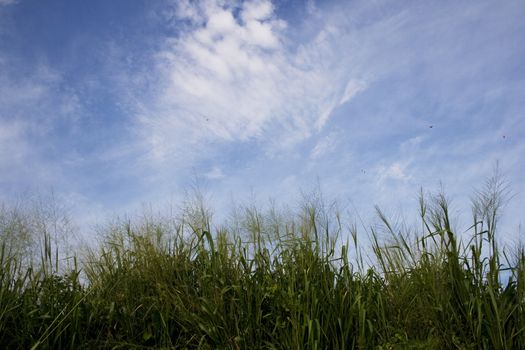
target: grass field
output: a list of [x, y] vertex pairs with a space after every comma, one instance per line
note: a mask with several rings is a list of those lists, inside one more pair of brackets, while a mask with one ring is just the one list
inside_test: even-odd
[[36, 253], [13, 238], [28, 235], [24, 221], [5, 208], [2, 215], [2, 243], [0, 251], [0, 344], [7, 349], [184, 348], [361, 349], [525, 349], [525, 253], [522, 247], [498, 248], [497, 223], [505, 189], [495, 177], [475, 196], [471, 228], [460, 235], [453, 231], [445, 195], [420, 195], [420, 228], [400, 230], [378, 210], [381, 226], [370, 226], [366, 235], [372, 246], [363, 246], [357, 226], [343, 224], [337, 211], [311, 200], [294, 212], [262, 210], [249, 206], [237, 210], [238, 214], [228, 225], [214, 226], [202, 202], [196, 201], [175, 218], [156, 220], [117, 221], [101, 229], [99, 246], [63, 261], [53, 231], [44, 227], [38, 239], [38, 260], [27, 256]]

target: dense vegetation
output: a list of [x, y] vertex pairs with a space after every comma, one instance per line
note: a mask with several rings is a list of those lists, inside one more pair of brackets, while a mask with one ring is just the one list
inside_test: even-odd
[[497, 225], [504, 189], [495, 177], [473, 200], [473, 222], [466, 234], [456, 234], [450, 221], [448, 205], [444, 195], [420, 195], [421, 228], [412, 230], [394, 225], [378, 210], [382, 226], [371, 226], [367, 230], [371, 247], [363, 247], [355, 225], [344, 225], [336, 209], [316, 200], [308, 201], [297, 211], [259, 210], [251, 205], [238, 209], [228, 225], [216, 227], [209, 221], [211, 217], [201, 201], [196, 201], [175, 218], [123, 220], [107, 225], [101, 230], [100, 244], [87, 253], [64, 260], [57, 251], [56, 227], [41, 225], [39, 260], [27, 257], [35, 252], [12, 237], [28, 236], [28, 219], [5, 207], [1, 211], [0, 284], [0, 344], [6, 349], [21, 348], [176, 348], [393, 349], [525, 349], [525, 254], [520, 246], [508, 252], [497, 246]]

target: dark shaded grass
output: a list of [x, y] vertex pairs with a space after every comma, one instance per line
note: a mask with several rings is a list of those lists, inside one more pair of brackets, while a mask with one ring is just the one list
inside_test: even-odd
[[[65, 272], [58, 273], [50, 244], [46, 239], [39, 267], [25, 264], [17, 252], [4, 243], [0, 253], [0, 344], [5, 348], [69, 348], [178, 348], [365, 349], [525, 349], [525, 256], [522, 247], [508, 263], [510, 279], [505, 285], [500, 282], [503, 252], [497, 247], [496, 232], [501, 184], [494, 179], [477, 197], [474, 207], [474, 222], [466, 239], [453, 232], [444, 195], [420, 197], [422, 232], [413, 235], [398, 230], [378, 211], [388, 238], [380, 240], [376, 229], [370, 229], [375, 263], [368, 267], [364, 264], [355, 229], [349, 229], [353, 244], [339, 238], [345, 231], [337, 214], [315, 205], [307, 205], [293, 217], [277, 216], [274, 211], [263, 214], [252, 208], [244, 208], [240, 228], [211, 229], [209, 216], [202, 206], [195, 207], [180, 219], [169, 222], [146, 220], [140, 224], [121, 223], [106, 227], [103, 241], [97, 251], [93, 251], [80, 268], [75, 264]], [[355, 261], [348, 258], [350, 250], [358, 257]]]

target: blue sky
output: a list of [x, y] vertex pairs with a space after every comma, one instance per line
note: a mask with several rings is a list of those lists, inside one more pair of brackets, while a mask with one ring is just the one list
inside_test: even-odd
[[524, 207], [525, 135], [525, 3], [521, 1], [258, 1], [0, 0], [0, 200], [8, 201], [25, 191], [56, 191], [72, 208], [73, 217], [84, 226], [110, 215], [133, 211], [145, 203], [176, 202], [196, 177], [204, 184], [219, 215], [234, 200], [244, 201], [255, 196], [263, 204], [269, 197], [292, 204], [303, 190], [319, 185], [326, 197], [337, 198], [367, 218], [376, 203], [389, 211], [415, 213], [418, 188], [434, 190], [442, 184], [458, 208], [468, 203], [469, 195], [489, 176], [497, 162], [515, 194], [506, 211], [505, 237], [517, 237]]

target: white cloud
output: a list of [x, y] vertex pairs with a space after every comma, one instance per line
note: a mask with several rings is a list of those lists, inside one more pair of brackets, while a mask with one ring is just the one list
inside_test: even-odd
[[381, 166], [378, 171], [379, 177], [379, 183], [382, 183], [387, 180], [392, 180], [405, 181], [410, 180], [411, 176], [407, 174], [408, 163], [402, 163], [397, 161], [387, 166]]
[[418, 148], [419, 148], [421, 144], [425, 141], [425, 137], [421, 135], [417, 135], [419, 136], [412, 137], [405, 141], [400, 144], [399, 148], [401, 152], [413, 152]]
[[222, 35], [230, 33], [236, 29], [236, 21], [231, 12], [224, 10], [220, 10], [210, 16], [208, 20], [207, 27], [210, 33]]
[[[148, 150], [150, 160], [163, 162], [180, 158], [186, 160], [203, 152], [207, 144], [219, 141], [236, 142], [257, 139], [266, 150], [271, 152], [292, 146], [319, 131], [342, 99], [348, 100], [366, 85], [360, 81], [354, 81], [354, 87], [342, 95], [348, 79], [344, 69], [336, 68], [340, 55], [330, 55], [336, 48], [341, 34], [329, 26], [321, 34], [302, 44], [289, 43], [286, 31], [287, 23], [277, 17], [273, 4], [266, 0], [244, 2], [239, 9], [219, 1], [183, 2], [179, 5], [176, 18], [188, 20], [193, 24], [176, 37], [167, 39], [163, 50], [158, 53], [157, 72], [161, 78], [163, 88], [147, 112], [137, 116], [138, 128]], [[180, 149], [191, 149], [192, 153], [180, 153]]]
[[333, 132], [319, 140], [310, 153], [310, 159], [315, 160], [320, 158], [334, 151], [337, 145], [338, 137], [341, 136], [337, 133]]
[[203, 19], [203, 9], [197, 6], [189, 0], [178, 0], [174, 2], [176, 9], [174, 13], [170, 13], [168, 17], [174, 17], [181, 19], [186, 19], [190, 20], [195, 23], [200, 23]]
[[204, 175], [209, 179], [221, 179], [225, 177], [225, 176], [221, 168], [216, 166], [215, 166], [209, 171]]
[[[56, 112], [55, 108], [61, 109], [65, 113], [74, 111], [75, 107], [75, 97], [73, 93], [65, 94], [57, 94], [61, 81], [61, 77], [59, 73], [45, 64], [38, 64], [33, 68], [28, 76], [19, 76], [12, 67], [16, 65], [16, 59], [4, 56], [0, 58], [0, 92], [0, 117], [7, 118], [40, 119], [41, 121], [48, 120], [50, 121], [62, 114]], [[51, 108], [54, 113], [49, 113], [49, 109], [40, 111], [40, 109]]]
[[257, 0], [253, 1], [247, 1], [243, 3], [243, 9], [242, 7], [241, 17], [246, 24], [252, 21], [262, 21], [266, 20], [272, 16], [274, 11], [273, 5], [270, 1], [264, 0]]
[[343, 104], [349, 101], [358, 93], [366, 89], [367, 85], [364, 81], [356, 80], [351, 79], [347, 84], [344, 92], [339, 103]]
[[26, 186], [37, 184], [42, 187], [54, 185], [64, 181], [61, 166], [62, 161], [66, 162], [71, 158], [73, 145], [64, 145], [62, 138], [67, 138], [67, 132], [77, 132], [77, 122], [81, 115], [81, 106], [78, 96], [72, 91], [61, 88], [62, 79], [60, 74], [45, 64], [38, 64], [30, 70], [27, 76], [19, 75], [13, 67], [17, 67], [15, 58], [3, 55], [0, 60], [0, 168], [5, 170], [0, 173], [0, 185], [10, 188], [16, 188], [17, 184], [22, 184]]

